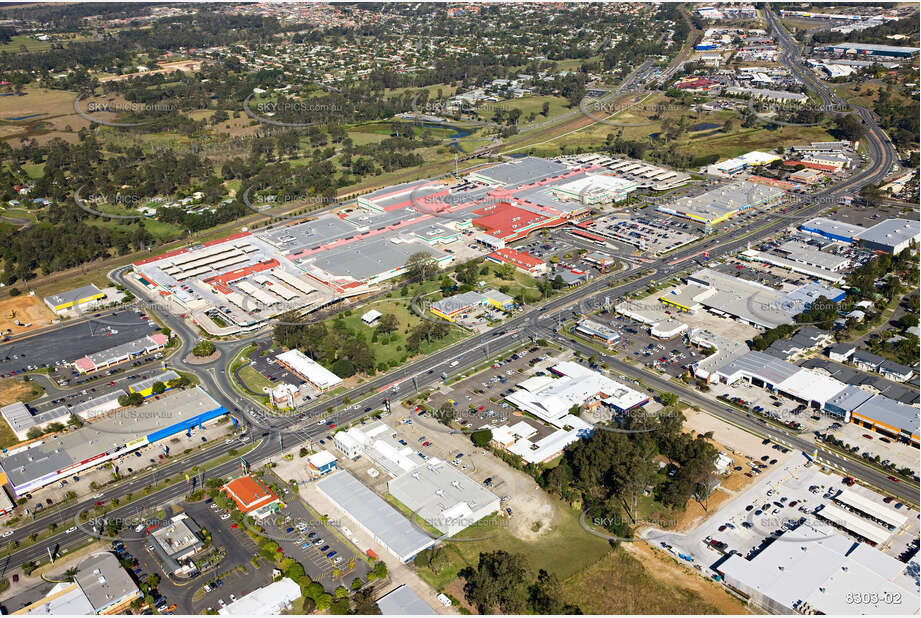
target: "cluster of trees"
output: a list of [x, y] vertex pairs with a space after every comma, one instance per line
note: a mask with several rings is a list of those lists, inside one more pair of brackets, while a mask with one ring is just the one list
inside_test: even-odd
[[192, 355], [199, 357], [207, 357], [213, 354], [216, 350], [214, 343], [208, 340], [203, 339], [198, 341], [192, 350]]
[[[582, 614], [581, 609], [562, 600], [562, 587], [557, 577], [541, 568], [535, 576], [529, 571], [523, 555], [499, 550], [480, 553], [476, 566], [467, 566], [458, 573], [465, 580], [464, 591], [466, 600], [481, 614], [499, 613], [510, 614]], [[423, 552], [418, 559], [430, 567], [442, 561], [439, 557], [445, 550], [440, 547]]]
[[[639, 429], [634, 432], [595, 431], [590, 438], [578, 442], [565, 452], [559, 465], [542, 472], [538, 480], [543, 487], [568, 501], [579, 500], [587, 507], [599, 509], [612, 517], [612, 521], [636, 520], [636, 500], [648, 490], [652, 490], [659, 501], [667, 507], [683, 509], [690, 498], [695, 498], [706, 508], [706, 501], [714, 485], [716, 450], [708, 440], [709, 435], [694, 436], [681, 430], [685, 418], [674, 406], [663, 409], [651, 422], [641, 414], [632, 414], [621, 423], [624, 429]], [[665, 474], [653, 461], [658, 454], [670, 462]], [[621, 535], [628, 531], [616, 530]]]
[[411, 352], [415, 353], [419, 351], [424, 343], [430, 343], [448, 336], [451, 328], [447, 323], [424, 320], [412, 329], [407, 337], [406, 344], [406, 349]]
[[366, 339], [365, 333], [351, 331], [341, 318], [333, 321], [330, 329], [325, 323], [301, 324], [292, 323], [298, 318], [280, 320], [274, 329], [274, 337], [277, 342], [288, 348], [297, 348], [316, 361], [322, 364], [341, 377], [349, 377], [358, 372], [372, 375], [375, 370], [375, 354]]

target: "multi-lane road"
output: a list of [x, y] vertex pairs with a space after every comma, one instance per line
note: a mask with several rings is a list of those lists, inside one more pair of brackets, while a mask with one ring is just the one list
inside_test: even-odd
[[[532, 337], [555, 336], [555, 324], [574, 313], [573, 305], [600, 306], [605, 297], [618, 298], [694, 266], [693, 259], [705, 248], [712, 259], [739, 251], [747, 244], [814, 216], [833, 205], [837, 198], [883, 179], [895, 159], [891, 144], [870, 111], [855, 107], [865, 124], [870, 165], [841, 183], [817, 193], [801, 197], [783, 212], [774, 212], [641, 266], [601, 276], [572, 293], [560, 296], [515, 317], [491, 331], [474, 336], [385, 375], [367, 381], [356, 389], [301, 409], [289, 417], [271, 417], [253, 409], [253, 405], [235, 392], [225, 371], [226, 363], [247, 343], [271, 337], [271, 332], [262, 332], [234, 342], [215, 342], [221, 357], [201, 366], [184, 361], [199, 335], [186, 321], [163, 311], [158, 314], [182, 341], [182, 348], [173, 355], [170, 365], [197, 375], [206, 389], [223, 405], [249, 423], [249, 437], [260, 441], [246, 457], [253, 465], [276, 455], [292, 443], [284, 443], [285, 435], [294, 440], [316, 439], [328, 433], [325, 423], [316, 424], [328, 407], [340, 408], [335, 420], [344, 425], [383, 405], [385, 398], [399, 399], [442, 380], [442, 374], [456, 374]], [[785, 440], [790, 445], [812, 452], [815, 444], [759, 422], [692, 391], [681, 391], [682, 398], [723, 419], [762, 436]], [[61, 532], [39, 543], [22, 547], [0, 562], [3, 571], [46, 555], [48, 546], [69, 546], [87, 537], [82, 529], [69, 533]], [[52, 521], [63, 530], [69, 528], [76, 514], [92, 506], [94, 500], [83, 501], [20, 527], [4, 540], [25, 542], [30, 534], [43, 532]], [[841, 460], [839, 467], [913, 503], [918, 492], [904, 484], [893, 483], [878, 471], [852, 460]], [[186, 491], [186, 483], [180, 482], [111, 511], [107, 516], [126, 518], [179, 497]], [[783, 60], [830, 104], [834, 96], [797, 63], [797, 46], [778, 26], [772, 13], [766, 15], [784, 49]], [[162, 479], [210, 461], [227, 450], [223, 444], [164, 467], [155, 474]], [[676, 385], [610, 357], [605, 360], [623, 374], [639, 376], [646, 383], [662, 391], [680, 390]], [[145, 473], [104, 493], [102, 500], [107, 502], [152, 484], [154, 473]], [[221, 464], [208, 472], [207, 476], [225, 476], [236, 471], [237, 461]], [[110, 273], [115, 282], [130, 286], [123, 267]], [[595, 355], [595, 350], [571, 340], [566, 344]], [[617, 283], [643, 269], [650, 271], [628, 283]]]

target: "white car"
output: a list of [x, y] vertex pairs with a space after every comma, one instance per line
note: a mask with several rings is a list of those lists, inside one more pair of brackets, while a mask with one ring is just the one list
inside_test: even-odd
[[69, 534], [77, 531], [77, 527], [76, 526], [72, 526], [65, 531], [65, 534]]
[[12, 530], [7, 530], [1, 535], [0, 536], [2, 536], [4, 538], [8, 537], [14, 534], [14, 531]]
[[226, 513], [225, 513], [221, 515], [220, 519], [222, 520], [226, 520], [230, 518], [230, 514]]

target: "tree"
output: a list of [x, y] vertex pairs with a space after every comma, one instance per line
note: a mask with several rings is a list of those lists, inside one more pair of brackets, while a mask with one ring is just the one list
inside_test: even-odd
[[540, 568], [536, 581], [528, 587], [528, 603], [531, 613], [544, 615], [559, 614], [582, 614], [581, 608], [566, 604], [560, 600], [562, 593], [561, 586], [557, 577]]
[[665, 392], [660, 395], [659, 399], [663, 406], [668, 407], [675, 405], [678, 402], [679, 398], [677, 394], [669, 392]]
[[206, 357], [212, 355], [216, 349], [213, 342], [206, 340], [199, 340], [195, 346], [193, 347], [192, 354], [198, 357]]
[[377, 325], [377, 331], [382, 334], [388, 334], [396, 331], [399, 327], [399, 321], [395, 315], [391, 314], [384, 314], [379, 319]]
[[542, 104], [541, 113], [543, 116], [547, 117], [549, 113], [550, 106], [549, 102], [546, 101]]
[[157, 395], [162, 394], [166, 389], [166, 385], [160, 381], [155, 381], [152, 386], [152, 394]]
[[410, 280], [420, 282], [429, 279], [439, 268], [438, 261], [430, 254], [424, 251], [420, 251], [410, 255], [405, 265], [405, 269]]
[[74, 426], [76, 428], [81, 428], [85, 424], [82, 418], [75, 414], [71, 414], [68, 420], [68, 425]]
[[481, 429], [471, 433], [471, 439], [474, 445], [480, 448], [485, 448], [491, 441], [493, 437], [491, 430], [487, 429]]
[[480, 553], [477, 567], [466, 567], [457, 574], [467, 581], [464, 586], [465, 598], [471, 604], [482, 614], [493, 613], [520, 614], [525, 611], [524, 584], [527, 573], [523, 557], [518, 554], [511, 554], [505, 551], [497, 551]]

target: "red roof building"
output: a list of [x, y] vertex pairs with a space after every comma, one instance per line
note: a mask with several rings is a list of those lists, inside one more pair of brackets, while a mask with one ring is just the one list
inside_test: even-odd
[[558, 225], [564, 221], [559, 217], [552, 218], [523, 208], [513, 206], [505, 201], [473, 211], [478, 217], [473, 219], [472, 224], [481, 229], [490, 236], [506, 243], [512, 242], [523, 238], [536, 229]]
[[708, 91], [720, 83], [706, 78], [697, 78], [675, 84], [676, 88], [684, 90], [693, 90]]
[[228, 497], [234, 501], [237, 507], [242, 513], [252, 515], [257, 519], [262, 519], [281, 509], [281, 503], [279, 499], [271, 490], [256, 479], [249, 475], [239, 477], [221, 487], [221, 489]]
[[546, 272], [547, 267], [545, 262], [525, 252], [521, 252], [510, 248], [502, 248], [488, 255], [487, 259], [496, 263], [509, 263], [514, 265], [525, 273], [534, 275]]

